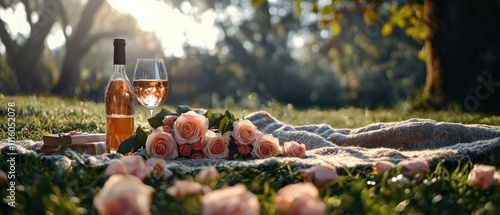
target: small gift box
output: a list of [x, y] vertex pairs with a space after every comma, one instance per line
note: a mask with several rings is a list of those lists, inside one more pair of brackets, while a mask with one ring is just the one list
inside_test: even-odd
[[43, 140], [44, 143], [41, 149], [42, 152], [46, 154], [64, 154], [66, 149], [70, 149], [80, 153], [84, 153], [92, 155], [97, 155], [105, 153], [105, 134], [93, 134], [85, 133], [71, 132], [66, 134], [52, 134], [44, 135]]

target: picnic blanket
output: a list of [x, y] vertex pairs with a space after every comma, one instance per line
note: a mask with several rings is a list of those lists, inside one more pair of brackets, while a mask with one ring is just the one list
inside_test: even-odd
[[[402, 160], [409, 159], [417, 159], [429, 161], [431, 165], [443, 161], [458, 161], [479, 160], [492, 155], [500, 155], [500, 127], [476, 124], [469, 125], [457, 123], [442, 122], [426, 119], [411, 119], [399, 122], [383, 123], [376, 123], [355, 129], [337, 129], [325, 124], [307, 125], [289, 125], [278, 120], [266, 112], [256, 112], [245, 117], [252, 122], [263, 132], [271, 134], [279, 139], [280, 143], [293, 140], [306, 145], [307, 155], [303, 158], [274, 157], [274, 158], [239, 161], [235, 160], [201, 159], [182, 159], [167, 161], [167, 167], [177, 167], [187, 172], [208, 166], [258, 167], [263, 165], [288, 163], [293, 166], [299, 167], [307, 167], [325, 162], [341, 167], [353, 168], [373, 165], [376, 161], [387, 160], [397, 163]], [[78, 162], [93, 166], [106, 166], [111, 159], [122, 157], [118, 154], [109, 154], [94, 156], [72, 152], [65, 155], [42, 155], [40, 159], [49, 159], [67, 162]], [[24, 140], [16, 142], [17, 152], [22, 155], [37, 156], [37, 151], [44, 144], [40, 141]], [[0, 150], [3, 154], [8, 152], [8, 141], [3, 139], [0, 143]]]

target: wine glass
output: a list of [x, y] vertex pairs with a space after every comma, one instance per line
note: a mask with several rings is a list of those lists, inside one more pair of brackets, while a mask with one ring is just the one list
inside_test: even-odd
[[150, 110], [150, 116], [153, 116], [154, 109], [164, 102], [168, 94], [169, 89], [168, 80], [168, 76], [163, 59], [138, 59], [136, 65], [134, 72], [134, 76], [133, 81], [134, 92], [139, 102]]

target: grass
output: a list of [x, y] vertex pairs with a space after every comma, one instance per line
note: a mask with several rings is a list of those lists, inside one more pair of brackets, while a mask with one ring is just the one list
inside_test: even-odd
[[[374, 176], [369, 169], [339, 169], [341, 178], [319, 190], [327, 206], [328, 214], [479, 214], [500, 214], [500, 187], [483, 190], [472, 187], [466, 180], [473, 163], [467, 162], [456, 166], [438, 165], [423, 181], [413, 181], [393, 175]], [[0, 212], [17, 214], [98, 214], [92, 205], [92, 199], [108, 178], [101, 168], [90, 167], [84, 164], [74, 163], [68, 171], [60, 171], [54, 162], [42, 160], [37, 157], [18, 157], [16, 161], [16, 206], [15, 210], [0, 202]], [[2, 123], [1, 136], [6, 138], [8, 129], [7, 122], [7, 102], [15, 102], [17, 139], [26, 139], [41, 140], [43, 134], [65, 132], [72, 130], [90, 132], [104, 132], [104, 104], [74, 100], [64, 100], [53, 97], [10, 97], [0, 96], [1, 105], [0, 112]], [[382, 109], [378, 110], [370, 110], [354, 108], [338, 109], [313, 109], [299, 110], [287, 105], [273, 104], [262, 108], [283, 122], [296, 125], [319, 123], [325, 123], [338, 128], [354, 128], [377, 122], [398, 121], [413, 118], [430, 118], [439, 121], [457, 122], [470, 124], [479, 123], [500, 126], [500, 116], [491, 116], [473, 113], [451, 112], [408, 112]], [[274, 214], [274, 198], [277, 190], [286, 185], [303, 181], [303, 179], [292, 166], [277, 164], [259, 168], [240, 168], [222, 167], [218, 168], [222, 175], [211, 187], [215, 189], [239, 183], [245, 184], [260, 199], [262, 214]], [[172, 178], [159, 180], [148, 178], [144, 181], [155, 188], [151, 210], [152, 214], [198, 214], [201, 209], [200, 200], [194, 196], [178, 202], [164, 191], [176, 180], [192, 178], [195, 172], [185, 173], [172, 169], [175, 173]], [[136, 106], [136, 125], [145, 125], [148, 113], [145, 107]], [[239, 118], [257, 110], [232, 107], [228, 109]], [[9, 167], [6, 156], [0, 156], [0, 169], [5, 170]], [[483, 162], [500, 167], [498, 156], [494, 157]], [[4, 198], [8, 196], [7, 185], [0, 185], [0, 195]]]

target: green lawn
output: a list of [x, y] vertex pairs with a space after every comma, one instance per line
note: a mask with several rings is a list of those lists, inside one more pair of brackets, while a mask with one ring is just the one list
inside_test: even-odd
[[[395, 175], [374, 176], [369, 169], [339, 169], [340, 179], [319, 190], [327, 206], [328, 214], [462, 214], [500, 214], [500, 186], [485, 191], [472, 187], [467, 181], [467, 176], [472, 166], [471, 161], [458, 166], [446, 167], [439, 165], [422, 181], [410, 181], [399, 178]], [[40, 160], [36, 157], [20, 157], [16, 164], [16, 206], [15, 210], [4, 204], [0, 204], [0, 211], [8, 213], [23, 214], [96, 214], [97, 212], [92, 206], [92, 199], [108, 178], [102, 170], [75, 163], [68, 171], [59, 171], [54, 163]], [[53, 97], [16, 97], [0, 96], [2, 128], [0, 134], [4, 139], [7, 135], [7, 127], [8, 102], [15, 102], [17, 139], [26, 139], [41, 140], [43, 134], [65, 132], [73, 130], [89, 132], [104, 132], [104, 105], [99, 103], [65, 100]], [[383, 109], [377, 110], [368, 110], [355, 108], [337, 109], [295, 109], [286, 105], [273, 104], [261, 109], [269, 112], [278, 119], [286, 123], [297, 125], [320, 123], [325, 123], [338, 128], [355, 128], [375, 122], [399, 121], [411, 118], [429, 118], [441, 121], [500, 125], [500, 116], [491, 116], [471, 113], [453, 112], [409, 112]], [[235, 169], [224, 167], [218, 168], [222, 175], [218, 181], [211, 186], [215, 189], [239, 183], [245, 184], [259, 199], [262, 214], [274, 214], [274, 198], [277, 190], [286, 185], [303, 181], [302, 176], [296, 173], [294, 168], [287, 165], [275, 165], [257, 169], [253, 168]], [[196, 172], [183, 174], [173, 168], [175, 174], [171, 178], [158, 181], [148, 178], [145, 183], [155, 188], [151, 210], [153, 214], [198, 214], [201, 206], [198, 198], [194, 197], [181, 201], [177, 201], [164, 192], [175, 180], [191, 178]], [[136, 106], [136, 123], [146, 126], [148, 115], [147, 109], [141, 106]], [[238, 118], [258, 110], [235, 108], [228, 108]], [[495, 156], [483, 162], [500, 168], [500, 158]], [[9, 166], [5, 156], [0, 156], [0, 169], [6, 170]], [[6, 185], [0, 185], [0, 195], [4, 198], [8, 195]], [[173, 110], [173, 107], [161, 107]]]

